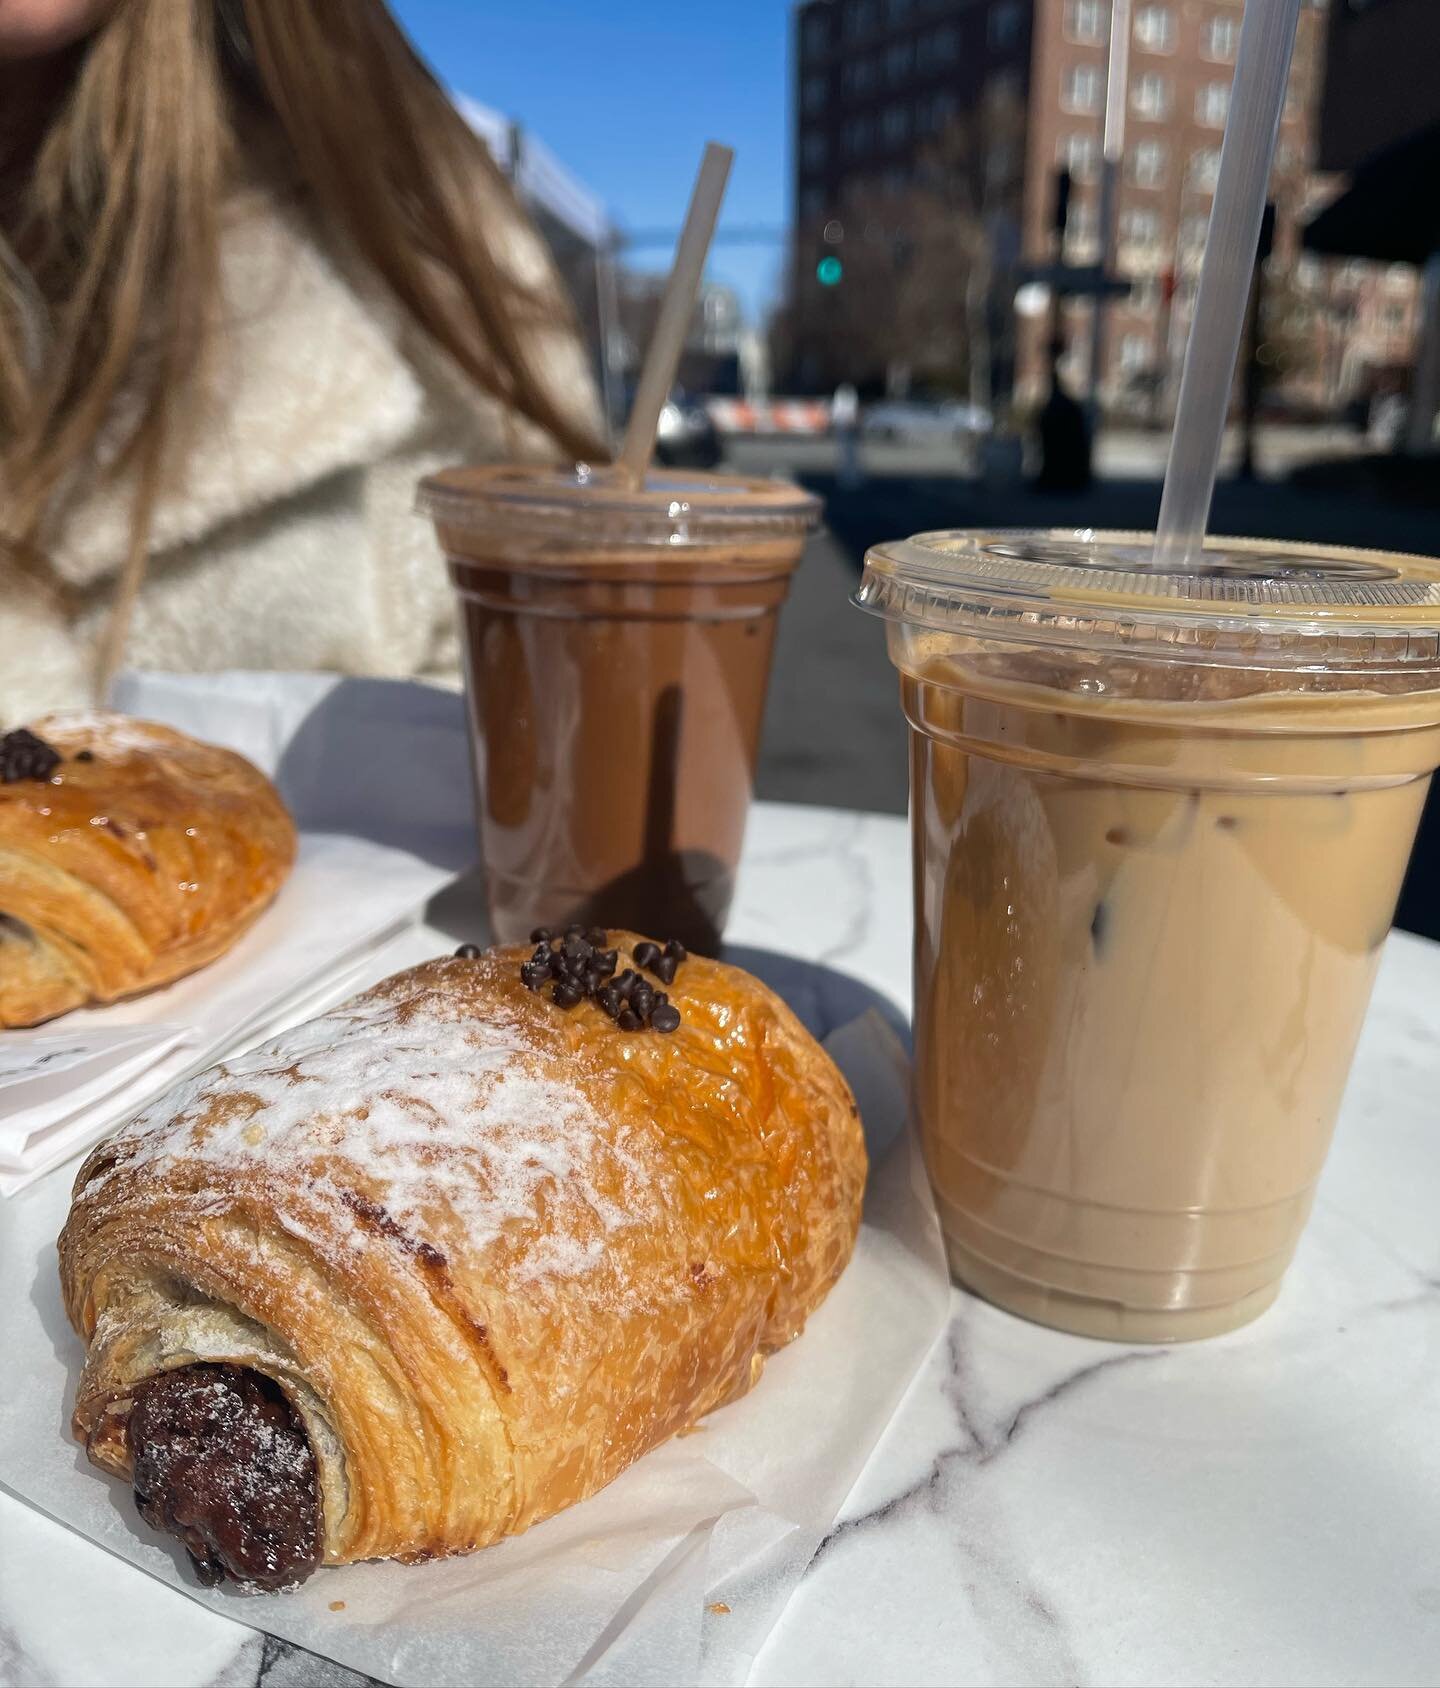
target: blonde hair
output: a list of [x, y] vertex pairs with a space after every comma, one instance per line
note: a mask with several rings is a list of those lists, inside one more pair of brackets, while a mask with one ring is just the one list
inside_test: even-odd
[[14, 562], [33, 571], [67, 487], [81, 474], [133, 474], [132, 538], [99, 662], [103, 677], [116, 663], [143, 570], [151, 515], [161, 487], [183, 464], [184, 408], [216, 314], [219, 236], [225, 198], [263, 156], [300, 183], [316, 215], [363, 257], [410, 316], [480, 386], [537, 424], [568, 452], [589, 456], [598, 445], [558, 404], [530, 360], [531, 326], [565, 319], [568, 306], [550, 281], [525, 285], [501, 263], [484, 213], [509, 191], [485, 149], [412, 49], [382, 0], [124, 0], [78, 50], [58, 94], [27, 133], [9, 139], [10, 169], [20, 184], [0, 206], [0, 537]]

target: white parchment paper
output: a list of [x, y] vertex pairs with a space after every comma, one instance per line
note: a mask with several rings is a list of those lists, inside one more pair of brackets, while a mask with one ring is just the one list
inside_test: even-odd
[[[277, 1596], [246, 1596], [196, 1586], [177, 1548], [140, 1521], [128, 1489], [92, 1470], [67, 1430], [82, 1354], [60, 1306], [54, 1242], [67, 1210], [73, 1167], [55, 1171], [8, 1204], [0, 1232], [0, 1346], [9, 1379], [0, 1404], [0, 1482], [27, 1501], [211, 1608], [392, 1683], [410, 1685], [739, 1683], [943, 1325], [947, 1305], [946, 1278], [932, 1204], [904, 1120], [904, 1056], [889, 1025], [873, 1012], [826, 1040], [857, 1091], [875, 1157], [860, 1238], [852, 1264], [798, 1341], [774, 1357], [753, 1393], [641, 1460], [601, 1494], [519, 1537], [470, 1557], [414, 1567], [371, 1564], [319, 1571], [301, 1589]], [[399, 941], [382, 957], [387, 970], [437, 948], [422, 931]]]
[[[207, 1606], [393, 1684], [739, 1684], [944, 1324], [949, 1291], [934, 1209], [905, 1118], [906, 1059], [889, 1010], [854, 980], [791, 958], [746, 951], [735, 957], [780, 990], [831, 1050], [857, 1092], [873, 1164], [855, 1258], [802, 1337], [772, 1359], [754, 1392], [641, 1460], [602, 1493], [520, 1537], [470, 1557], [411, 1567], [379, 1563], [319, 1571], [299, 1590], [271, 1597], [198, 1588], [179, 1549], [140, 1521], [128, 1489], [93, 1470], [69, 1435], [68, 1419], [82, 1355], [60, 1307], [55, 1252], [75, 1167], [50, 1172], [0, 1210], [0, 1343], [7, 1383], [0, 1395], [0, 1482], [18, 1496]], [[276, 772], [298, 818], [425, 861], [443, 876], [464, 863], [471, 844], [463, 723], [457, 699], [409, 685], [261, 675], [202, 681], [236, 726], [228, 741]], [[484, 936], [477, 883], [461, 878], [428, 904], [427, 918], [312, 976], [305, 990], [238, 1031], [226, 1049], [242, 1048], [401, 967]], [[197, 681], [156, 678], [126, 707], [184, 724]], [[334, 744], [346, 745], [356, 789], [331, 777]]]
[[[76, 1011], [33, 1031], [0, 1031], [0, 1194], [10, 1195], [98, 1138], [112, 1124], [270, 1019], [335, 969], [351, 965], [409, 920], [474, 852], [463, 734], [456, 731], [455, 699], [416, 686], [275, 675], [135, 676], [121, 680], [116, 705], [242, 752], [277, 779], [301, 831], [297, 864], [271, 907], [224, 957], [169, 987], [102, 1008]], [[436, 805], [443, 791], [450, 823], [438, 826]]]

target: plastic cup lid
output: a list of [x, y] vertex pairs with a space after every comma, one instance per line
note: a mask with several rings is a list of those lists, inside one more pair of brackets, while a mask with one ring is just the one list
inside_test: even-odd
[[1221, 666], [1326, 670], [1434, 672], [1440, 684], [1440, 560], [1394, 553], [1224, 537], [1206, 539], [1204, 568], [1182, 573], [1155, 569], [1150, 534], [1080, 530], [941, 530], [871, 548], [855, 603], [888, 620], [996, 641], [1040, 644]]
[[417, 509], [441, 524], [492, 532], [499, 528], [556, 534], [574, 541], [580, 527], [610, 543], [710, 544], [734, 539], [767, 540], [804, 535], [817, 524], [821, 502], [793, 484], [754, 477], [714, 475], [699, 471], [651, 469], [642, 488], [634, 490], [608, 466], [582, 466], [511, 465], [453, 468], [428, 477], [418, 486]]

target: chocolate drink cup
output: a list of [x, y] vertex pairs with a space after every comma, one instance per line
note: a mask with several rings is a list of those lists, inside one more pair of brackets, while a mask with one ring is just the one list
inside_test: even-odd
[[1128, 1341], [1173, 1341], [1214, 1334], [1248, 1322], [1273, 1301], [1308, 1216], [1432, 772], [1440, 762], [1440, 564], [1426, 559], [1215, 539], [1196, 574], [1157, 573], [1148, 534], [952, 532], [874, 548], [856, 602], [884, 618], [910, 729], [916, 913], [914, 1104], [954, 1275], [998, 1306], [1065, 1330]]
[[420, 506], [433, 517], [459, 600], [479, 825], [493, 935], [501, 942], [525, 941], [533, 928], [576, 922], [634, 929], [714, 954], [726, 921], [751, 793], [779, 608], [818, 512], [818, 501], [793, 486], [758, 480], [656, 471], [634, 492], [608, 470], [510, 467], [448, 470], [421, 483]]

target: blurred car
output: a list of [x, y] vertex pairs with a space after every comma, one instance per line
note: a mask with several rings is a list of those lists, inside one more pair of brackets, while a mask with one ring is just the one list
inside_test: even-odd
[[991, 415], [982, 407], [961, 401], [929, 401], [907, 399], [878, 401], [867, 406], [862, 417], [861, 430], [866, 439], [916, 443], [943, 440], [970, 441], [977, 435], [988, 433], [991, 426]]
[[707, 409], [676, 388], [661, 410], [657, 431], [656, 458], [663, 466], [713, 469], [721, 459], [721, 447], [719, 435]]

